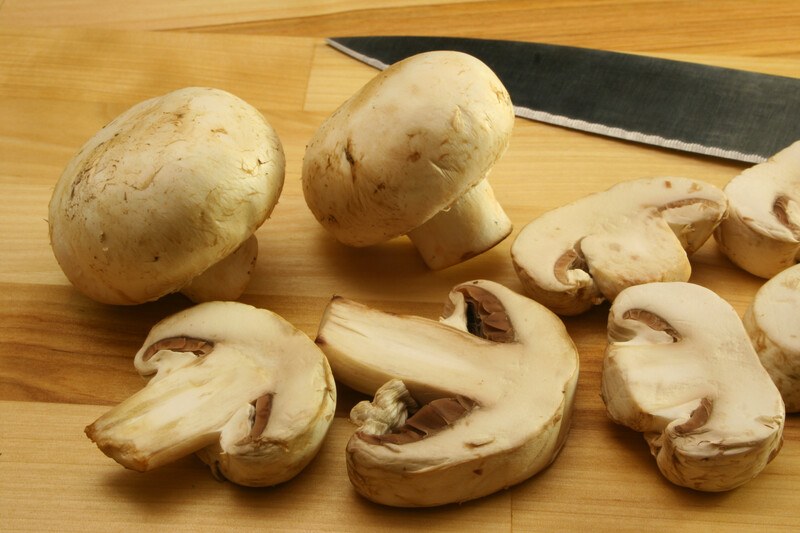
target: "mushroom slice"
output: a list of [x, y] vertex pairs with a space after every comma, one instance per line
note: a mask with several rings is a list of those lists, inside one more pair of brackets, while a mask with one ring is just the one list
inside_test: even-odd
[[512, 226], [486, 179], [490, 170], [507, 148], [514, 121], [513, 107], [509, 95], [499, 79], [485, 64], [470, 55], [451, 51], [436, 51], [413, 56], [391, 66], [380, 73], [332, 114], [320, 127], [307, 146], [302, 169], [303, 192], [308, 206], [318, 221], [342, 243], [358, 247], [369, 246], [407, 234], [431, 269], [440, 269], [462, 262], [491, 248], [510, 234]]
[[612, 305], [608, 321], [608, 342], [602, 370], [602, 396], [611, 419], [644, 434], [661, 472], [674, 484], [704, 491], [725, 491], [742, 485], [760, 473], [781, 448], [785, 414], [780, 394], [761, 365], [738, 315], [730, 305], [708, 289], [684, 281], [633, 286], [622, 291]]
[[102, 303], [131, 305], [146, 302], [183, 290], [193, 301], [236, 300], [245, 289], [257, 258], [258, 245], [254, 232], [267, 219], [276, 204], [283, 186], [285, 161], [279, 137], [257, 109], [232, 94], [217, 89], [188, 87], [139, 103], [120, 115], [90, 138], [67, 165], [54, 189], [49, 208], [50, 240], [55, 257], [70, 282], [89, 297]]
[[729, 202], [729, 213], [716, 230], [715, 237], [722, 252], [734, 263], [743, 269], [759, 277], [769, 278], [797, 262], [800, 257], [800, 140], [775, 155], [766, 162], [751, 167], [732, 179], [724, 188]]
[[758, 291], [744, 315], [743, 322], [763, 365], [776, 385], [784, 400], [787, 413], [800, 412], [800, 311], [800, 265], [795, 265], [777, 274], [763, 285]]
[[605, 191], [588, 196], [544, 214], [526, 225], [520, 232], [511, 248], [513, 264], [525, 289], [533, 298], [561, 315], [577, 315], [606, 300], [612, 301], [621, 290], [629, 286], [658, 281], [688, 281], [692, 270], [687, 255], [697, 250], [709, 237], [724, 215], [727, 201], [721, 190], [709, 184], [686, 178], [648, 178], [619, 183]]
[[353, 407], [351, 417], [360, 427], [348, 442], [346, 452], [349, 477], [358, 492], [371, 501], [401, 507], [433, 506], [474, 499], [524, 481], [550, 464], [561, 449], [568, 431], [579, 367], [577, 350], [559, 318], [541, 305], [491, 281], [472, 281], [453, 288], [441, 321], [385, 313], [340, 297], [332, 299], [321, 321], [317, 342], [328, 357], [338, 381], [376, 398]]
[[332, 421], [336, 398], [336, 389], [326, 358], [306, 335], [272, 312], [235, 302], [208, 302], [193, 307], [165, 319], [154, 326], [134, 360], [137, 371], [153, 377], [144, 388], [103, 415], [86, 429], [87, 436], [106, 454], [127, 468], [139, 471], [147, 471], [194, 452], [220, 477], [246, 486], [269, 486], [286, 481], [300, 472], [317, 453]]

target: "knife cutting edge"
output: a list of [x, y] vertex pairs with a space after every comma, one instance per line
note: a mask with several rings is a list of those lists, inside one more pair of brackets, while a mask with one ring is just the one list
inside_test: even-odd
[[415, 54], [435, 50], [456, 50], [473, 55], [488, 65], [506, 86], [515, 105], [515, 114], [520, 117], [611, 137], [683, 151], [754, 163], [762, 162], [800, 138], [800, 79], [601, 50], [527, 42], [447, 37], [380, 36], [376, 37], [339, 37], [327, 39], [328, 44], [352, 57], [381, 70], [398, 61]]

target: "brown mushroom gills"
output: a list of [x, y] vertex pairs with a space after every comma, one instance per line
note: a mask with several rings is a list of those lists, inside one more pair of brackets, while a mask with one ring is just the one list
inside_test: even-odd
[[158, 352], [163, 350], [167, 350], [175, 352], [191, 352], [198, 356], [204, 356], [208, 354], [213, 350], [214, 346], [213, 342], [203, 339], [182, 336], [176, 337], [164, 338], [150, 345], [147, 349], [142, 357], [143, 361], [147, 361]]
[[623, 314], [623, 318], [626, 319], [636, 320], [644, 323], [652, 329], [656, 331], [660, 331], [672, 337], [674, 343], [680, 340], [680, 334], [664, 319], [652, 312], [642, 309], [630, 309]]
[[568, 284], [569, 280], [567, 275], [567, 271], [572, 270], [582, 270], [591, 275], [584, 257], [580, 251], [579, 241], [574, 247], [564, 252], [554, 264], [554, 276], [560, 283]]
[[780, 222], [782, 224], [791, 231], [796, 238], [800, 238], [800, 225], [795, 221], [791, 215], [793, 207], [797, 208], [789, 203], [793, 201], [789, 197], [782, 195], [776, 198], [773, 205], [773, 213]]
[[266, 428], [271, 414], [273, 396], [272, 392], [267, 394], [263, 395], [253, 402], [254, 410], [251, 430], [248, 436], [243, 442], [244, 443], [250, 442], [259, 438]]
[[[478, 405], [475, 401], [461, 394], [454, 397], [445, 397], [436, 399], [422, 406], [408, 418], [404, 424], [388, 433], [377, 435], [360, 432], [356, 433], [360, 438], [372, 444], [403, 444], [420, 440], [439, 432], [471, 412]], [[473, 335], [495, 342], [509, 343], [515, 340], [514, 329], [502, 303], [496, 296], [483, 288], [472, 285], [463, 285], [455, 289], [464, 295], [466, 305], [467, 329]], [[453, 303], [448, 301], [443, 312], [443, 316], [450, 316], [454, 311], [455, 307]]]
[[477, 405], [473, 400], [460, 395], [453, 398], [442, 398], [434, 400], [423, 406], [407, 419], [405, 424], [388, 433], [377, 435], [358, 432], [359, 437], [371, 444], [404, 444], [418, 441], [441, 431], [469, 413]]
[[674, 430], [678, 434], [688, 434], [695, 430], [704, 426], [708, 420], [711, 414], [713, 408], [713, 404], [711, 400], [707, 398], [702, 398], [699, 406], [691, 412], [689, 419], [685, 422], [679, 425], [675, 426]]
[[[463, 285], [455, 289], [464, 295], [467, 308], [467, 330], [474, 335], [495, 342], [509, 343], [515, 341], [515, 335], [513, 327], [503, 305], [497, 297], [488, 291], [475, 285]], [[448, 317], [454, 312], [455, 306], [449, 300], [445, 305], [443, 316]]]

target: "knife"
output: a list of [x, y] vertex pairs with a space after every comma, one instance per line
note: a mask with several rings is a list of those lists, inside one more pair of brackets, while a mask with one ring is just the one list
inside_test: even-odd
[[539, 43], [449, 37], [373, 36], [329, 38], [327, 44], [380, 70], [413, 54], [436, 50], [452, 50], [464, 52], [479, 58], [495, 72], [510, 93], [517, 116], [621, 139], [729, 159], [758, 163], [800, 139], [800, 79], [608, 51]]

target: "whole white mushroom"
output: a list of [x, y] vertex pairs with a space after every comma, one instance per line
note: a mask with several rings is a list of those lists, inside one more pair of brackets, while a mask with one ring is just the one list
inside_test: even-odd
[[308, 206], [320, 224], [343, 244], [359, 247], [374, 245], [402, 235], [408, 235], [429, 268], [440, 269], [457, 264], [490, 249], [510, 234], [512, 225], [496, 198], [486, 178], [490, 170], [507, 148], [514, 121], [513, 107], [506, 89], [488, 66], [470, 55], [449, 51], [435, 51], [416, 55], [394, 64], [376, 76], [324, 121], [307, 146], [302, 175], [304, 196]]
[[55, 187], [49, 207], [50, 242], [58, 263], [72, 284], [92, 299], [109, 304], [140, 304], [181, 290], [194, 301], [238, 299], [249, 281], [259, 248], [253, 232], [266, 220], [277, 202], [283, 186], [285, 162], [282, 146], [275, 131], [256, 108], [228, 92], [211, 88], [187, 87], [140, 103], [127, 110], [95, 134], [68, 163]]

